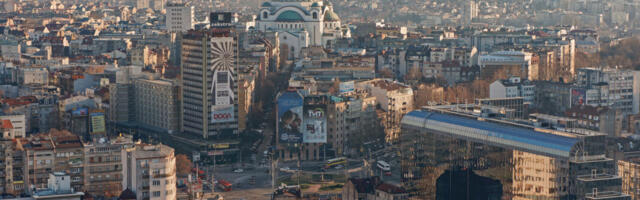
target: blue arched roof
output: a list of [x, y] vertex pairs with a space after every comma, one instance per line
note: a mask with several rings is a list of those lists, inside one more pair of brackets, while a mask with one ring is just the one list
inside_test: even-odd
[[277, 18], [276, 17], [276, 21], [285, 22], [297, 22], [304, 21], [304, 19], [301, 15], [294, 11], [288, 10], [279, 14]]
[[[569, 157], [573, 147], [580, 141], [576, 138], [574, 138], [547, 133], [521, 127], [513, 126], [509, 126], [492, 122], [480, 121], [464, 117], [427, 111], [418, 110], [410, 112], [403, 117], [402, 124], [428, 130], [437, 130], [451, 136], [468, 139], [475, 138], [480, 142], [528, 152], [559, 157]], [[465, 130], [466, 131], [455, 130], [454, 127]]]

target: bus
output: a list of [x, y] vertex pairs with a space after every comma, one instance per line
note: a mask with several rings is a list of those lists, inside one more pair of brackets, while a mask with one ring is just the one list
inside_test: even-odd
[[382, 160], [378, 160], [380, 161], [377, 161], [377, 167], [382, 170], [381, 171], [385, 173], [386, 176], [390, 176], [391, 174], [391, 170], [390, 165], [386, 162]]
[[325, 165], [324, 168], [324, 169], [328, 169], [332, 167], [334, 167], [338, 165], [342, 165], [346, 164], [347, 160], [346, 157], [338, 157], [340, 158], [335, 158], [327, 160]]

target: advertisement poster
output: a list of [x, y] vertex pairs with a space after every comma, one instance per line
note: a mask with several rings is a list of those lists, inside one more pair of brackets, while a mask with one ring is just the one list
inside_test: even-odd
[[211, 121], [214, 123], [219, 123], [230, 122], [234, 121], [234, 106], [232, 105], [213, 105], [215, 106], [211, 106]]
[[586, 104], [586, 93], [585, 89], [571, 89], [571, 106], [578, 106]]
[[105, 120], [104, 113], [98, 112], [94, 113], [91, 113], [90, 116], [91, 117], [92, 133], [102, 133], [106, 132], [105, 124]]
[[302, 135], [301, 131], [302, 119], [303, 99], [302, 95], [295, 91], [287, 91], [280, 95], [277, 101], [278, 133], [280, 142], [285, 143], [302, 143]]
[[339, 85], [339, 93], [344, 93], [353, 92], [355, 87], [355, 82], [353, 81], [348, 81], [346, 82], [341, 82]]
[[303, 143], [326, 143], [327, 139], [327, 125], [326, 106], [325, 104], [311, 105], [306, 105], [305, 103], [304, 108], [303, 133]]
[[86, 108], [77, 108], [72, 111], [72, 115], [75, 116], [84, 116], [88, 114], [88, 109]]

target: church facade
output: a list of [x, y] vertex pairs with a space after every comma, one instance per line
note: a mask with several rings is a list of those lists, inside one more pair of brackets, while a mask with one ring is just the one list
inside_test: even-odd
[[346, 26], [342, 26], [340, 19], [334, 11], [331, 3], [314, 0], [274, 0], [272, 1], [263, 3], [256, 20], [256, 29], [265, 32], [277, 32], [281, 44], [287, 48], [284, 52], [288, 52], [289, 59], [294, 59], [299, 57], [299, 53], [302, 48], [310, 46], [319, 46], [330, 47], [336, 39], [350, 36], [349, 30]]

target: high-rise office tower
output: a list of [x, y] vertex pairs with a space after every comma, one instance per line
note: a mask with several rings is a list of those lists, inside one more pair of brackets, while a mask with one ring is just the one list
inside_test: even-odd
[[215, 28], [206, 30], [190, 31], [182, 36], [182, 51], [181, 76], [183, 88], [182, 94], [183, 98], [182, 110], [183, 118], [182, 131], [190, 134], [201, 135], [204, 139], [218, 135], [237, 134], [238, 125], [237, 110], [237, 45], [235, 33], [228, 28]]

